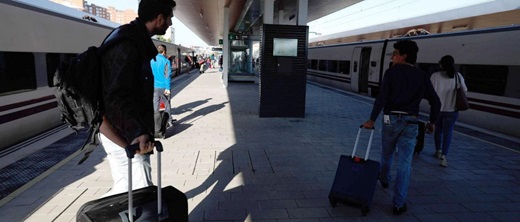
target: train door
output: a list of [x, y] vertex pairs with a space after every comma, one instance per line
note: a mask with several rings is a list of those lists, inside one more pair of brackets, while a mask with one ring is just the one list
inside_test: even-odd
[[352, 91], [361, 93], [368, 94], [368, 90], [369, 68], [371, 48], [369, 47], [356, 47], [353, 51], [352, 57], [351, 84]]

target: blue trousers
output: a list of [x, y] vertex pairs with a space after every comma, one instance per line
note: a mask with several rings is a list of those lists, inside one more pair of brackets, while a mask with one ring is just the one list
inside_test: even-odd
[[382, 138], [382, 152], [381, 159], [380, 180], [383, 182], [388, 183], [391, 179], [390, 171], [394, 160], [394, 154], [396, 158], [396, 165], [397, 169], [396, 174], [396, 178], [394, 190], [393, 203], [395, 207], [401, 207], [404, 205], [407, 195], [411, 173], [411, 164], [418, 133], [418, 126], [415, 122], [418, 120], [413, 116], [406, 116], [390, 115], [390, 123], [383, 123]]
[[448, 155], [449, 150], [453, 133], [454, 126], [459, 114], [458, 110], [453, 112], [441, 112], [435, 124], [435, 130], [434, 137], [436, 150], [442, 150], [442, 155]]

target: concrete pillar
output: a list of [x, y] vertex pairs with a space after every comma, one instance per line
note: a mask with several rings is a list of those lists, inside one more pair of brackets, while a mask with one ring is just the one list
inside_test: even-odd
[[228, 34], [229, 34], [229, 8], [225, 6], [224, 11], [224, 19], [223, 40], [223, 54], [222, 52], [223, 58], [223, 63], [222, 80], [225, 88], [226, 87], [228, 86], [228, 71], [230, 51], [230, 46]]
[[263, 23], [266, 24], [273, 24], [274, 16], [274, 0], [265, 0], [264, 2], [264, 6]]
[[298, 6], [297, 19], [297, 23], [295, 24], [303, 26], [306, 25], [307, 25], [308, 15], [308, 0], [298, 0]]

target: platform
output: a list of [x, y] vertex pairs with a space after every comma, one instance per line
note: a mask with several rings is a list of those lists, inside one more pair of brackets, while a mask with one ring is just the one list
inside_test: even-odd
[[[334, 208], [330, 206], [328, 197], [340, 155], [351, 153], [358, 128], [369, 116], [374, 99], [349, 93], [333, 90], [314, 84], [307, 84], [306, 118], [258, 118], [259, 94], [258, 85], [253, 83], [230, 83], [226, 89], [221, 82], [221, 73], [213, 68], [202, 74], [195, 72], [177, 77], [172, 92], [172, 106], [177, 122], [166, 134], [167, 138], [161, 140], [165, 148], [163, 155], [163, 186], [172, 185], [185, 192], [189, 199], [189, 221], [351, 221], [517, 221], [520, 216], [520, 160], [519, 145], [518, 141], [503, 139], [458, 124], [448, 158], [449, 165], [446, 169], [439, 165], [439, 160], [432, 156], [434, 149], [432, 136], [427, 134], [424, 153], [415, 156], [408, 199], [408, 212], [399, 216], [392, 215], [393, 180], [387, 190], [378, 185], [369, 215], [363, 218], [359, 209], [339, 204]], [[0, 200], [0, 221], [74, 221], [77, 210], [85, 202], [98, 198], [109, 190], [112, 182], [109, 167], [103, 149], [98, 148], [83, 165], [76, 165], [81, 156], [78, 151], [26, 184], [7, 199]], [[379, 160], [381, 132], [376, 130], [370, 158]], [[152, 156], [153, 175], [155, 180], [156, 165], [155, 156]], [[379, 118], [375, 129], [381, 129]]]

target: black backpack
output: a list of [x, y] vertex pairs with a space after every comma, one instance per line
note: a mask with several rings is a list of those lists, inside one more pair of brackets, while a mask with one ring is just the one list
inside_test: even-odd
[[56, 88], [55, 95], [57, 99], [58, 107], [61, 113], [61, 119], [77, 132], [79, 129], [88, 129], [88, 137], [80, 149], [84, 151], [84, 155], [78, 164], [83, 163], [94, 149], [100, 144], [97, 136], [102, 120], [103, 109], [101, 80], [102, 72], [101, 55], [111, 47], [126, 37], [121, 37], [112, 39], [98, 47], [94, 46], [89, 47], [85, 52], [81, 53], [67, 61], [63, 61], [55, 73], [54, 78], [54, 85]]

